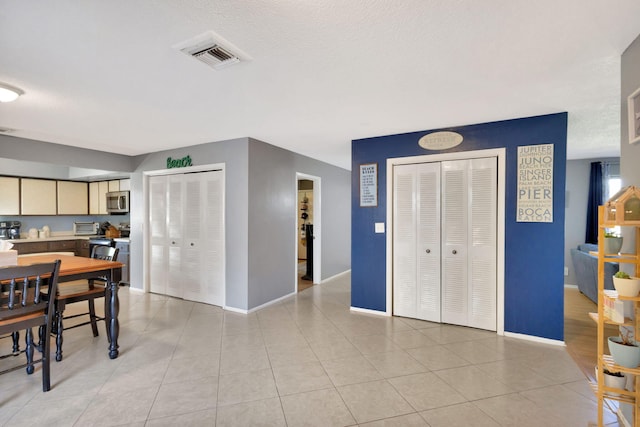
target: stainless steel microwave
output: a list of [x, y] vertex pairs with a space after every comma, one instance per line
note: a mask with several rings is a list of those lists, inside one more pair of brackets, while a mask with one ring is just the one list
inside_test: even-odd
[[110, 192], [106, 193], [106, 206], [108, 214], [121, 214], [129, 212], [129, 191], [120, 191], [116, 192]]

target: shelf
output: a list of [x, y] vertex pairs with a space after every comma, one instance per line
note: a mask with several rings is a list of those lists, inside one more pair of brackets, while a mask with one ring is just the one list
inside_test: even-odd
[[625, 367], [615, 364], [611, 355], [602, 354], [602, 359], [604, 366], [610, 371], [627, 373], [635, 375], [640, 375], [640, 368], [629, 368]]
[[[606, 354], [607, 332], [605, 326], [612, 325], [629, 327], [633, 329], [636, 337], [640, 336], [640, 307], [640, 296], [632, 297], [621, 297], [614, 291], [604, 289], [604, 275], [602, 269], [605, 263], [633, 264], [635, 277], [640, 275], [640, 221], [607, 221], [605, 206], [600, 206], [598, 212], [599, 227], [598, 234], [599, 245], [597, 251], [589, 251], [590, 255], [597, 257], [598, 261], [597, 289], [599, 306], [597, 313], [589, 313], [589, 317], [597, 324], [597, 365], [599, 369], [623, 373], [635, 383], [635, 390], [631, 391], [608, 387], [603, 383], [589, 382], [597, 397], [598, 403], [598, 427], [604, 427], [604, 400], [608, 399], [631, 404], [635, 407], [633, 418], [633, 426], [640, 427], [640, 373], [640, 367], [628, 368], [615, 364], [611, 355]], [[605, 229], [617, 226], [631, 226], [635, 226], [635, 242], [634, 253], [604, 254]], [[625, 317], [622, 323], [615, 322], [604, 314], [610, 310], [615, 310], [616, 319], [622, 319], [621, 313], [622, 307], [621, 301], [631, 301], [634, 306], [635, 319]]]
[[[636, 254], [622, 253], [617, 254], [605, 254], [603, 257], [604, 262], [632, 263], [636, 263], [638, 261], [638, 257]], [[589, 251], [589, 254], [594, 256], [599, 257], [599, 252], [595, 251]]]
[[[625, 318], [625, 322], [621, 323], [615, 322], [609, 318], [605, 316], [603, 320], [605, 324], [607, 324], [619, 326], [627, 326], [632, 327], [634, 326], [633, 321], [631, 318]], [[598, 323], [598, 313], [596, 313], [590, 312], [588, 315], [594, 322]]]
[[[623, 390], [617, 391], [618, 389], [611, 389], [607, 387], [602, 387], [603, 391], [603, 397], [607, 399], [614, 400], [621, 402], [630, 404], [634, 404], [635, 400], [633, 396], [634, 392]], [[598, 387], [597, 382], [589, 381], [589, 385], [593, 392], [597, 395], [598, 391]], [[628, 395], [623, 395], [619, 392], [625, 392], [630, 394]], [[612, 390], [617, 390], [613, 392]]]

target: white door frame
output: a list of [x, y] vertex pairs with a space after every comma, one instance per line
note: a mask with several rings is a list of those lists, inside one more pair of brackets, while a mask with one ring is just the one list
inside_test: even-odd
[[[321, 226], [321, 177], [310, 175], [296, 171], [295, 188], [296, 212], [298, 212], [298, 181], [302, 179], [313, 181], [313, 205], [312, 203], [313, 215], [314, 248], [313, 255], [313, 284], [319, 284], [321, 275], [321, 246], [322, 239]], [[294, 274], [295, 292], [298, 292], [298, 270], [297, 266], [298, 252], [298, 214], [294, 219], [294, 227], [296, 230], [294, 241], [295, 252], [296, 256], [294, 260], [295, 265]]]
[[497, 335], [504, 335], [504, 263], [505, 231], [505, 192], [506, 170], [506, 148], [501, 148], [437, 154], [387, 159], [386, 174], [387, 231], [386, 242], [386, 315], [393, 316], [393, 209], [393, 167], [397, 165], [470, 159], [485, 157], [496, 157], [498, 165], [497, 214], [497, 264], [496, 268], [497, 278], [497, 298], [496, 302], [497, 316]]
[[[222, 195], [223, 203], [226, 199], [226, 189], [225, 180], [226, 176], [225, 169], [225, 163], [217, 163], [213, 164], [203, 165], [196, 166], [148, 171], [143, 171], [143, 188], [144, 210], [143, 233], [143, 291], [146, 293], [150, 292], [150, 276], [149, 272], [150, 264], [150, 231], [149, 216], [150, 212], [149, 197], [149, 177], [153, 176], [168, 175], [172, 175], [219, 170], [223, 172], [222, 180], [223, 196]], [[223, 262], [223, 274], [225, 286], [223, 288], [224, 296], [223, 294], [224, 308], [226, 305], [226, 252], [222, 254]], [[223, 215], [223, 231], [224, 229], [223, 245], [226, 249], [226, 215]], [[223, 205], [223, 214], [226, 208]]]

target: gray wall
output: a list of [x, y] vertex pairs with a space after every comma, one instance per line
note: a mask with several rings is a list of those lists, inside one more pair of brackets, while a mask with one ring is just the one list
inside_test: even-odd
[[194, 166], [219, 163], [225, 163], [226, 197], [225, 201], [226, 249], [226, 306], [246, 310], [250, 309], [293, 292], [295, 284], [296, 180], [296, 172], [322, 177], [322, 280], [350, 269], [350, 172], [346, 170], [257, 141], [246, 138], [198, 145], [132, 157], [0, 135], [0, 174], [69, 179], [69, 167], [86, 168], [126, 172], [131, 177], [131, 236], [130, 281], [133, 288], [142, 289], [144, 261], [143, 244], [143, 225], [146, 216], [144, 194], [144, 172], [166, 169], [166, 157], [179, 158], [189, 155]]
[[[640, 186], [640, 148], [640, 142], [633, 145], [629, 144], [628, 118], [627, 97], [640, 87], [640, 35], [625, 51], [622, 56], [621, 71], [621, 174], [623, 187], [630, 185]], [[635, 234], [631, 228], [626, 227], [622, 229], [624, 240], [623, 251], [632, 253], [635, 252]], [[620, 268], [627, 270], [628, 265]]]
[[131, 278], [132, 286], [142, 288], [143, 260], [143, 224], [146, 213], [143, 192], [143, 172], [166, 169], [166, 157], [179, 158], [190, 155], [193, 166], [221, 163], [225, 163], [225, 179], [226, 197], [225, 201], [226, 281], [226, 304], [231, 307], [247, 310], [248, 232], [247, 228], [248, 208], [248, 141], [246, 137], [232, 140], [192, 146], [178, 149], [159, 152], [137, 157], [134, 162], [137, 166], [131, 178], [131, 237], [132, 241], [131, 256]]
[[298, 207], [297, 202], [297, 172], [319, 177], [321, 182], [320, 190], [314, 189], [314, 200], [321, 199], [321, 237], [322, 241], [321, 262], [321, 277], [313, 280], [321, 280], [350, 269], [350, 172], [346, 170], [255, 140], [250, 140], [249, 151], [249, 308], [254, 308], [295, 291], [296, 277], [296, 240]]
[[[627, 97], [637, 89], [640, 85], [640, 35], [625, 51], [622, 56], [621, 67], [621, 174], [623, 186], [633, 185], [640, 186], [640, 169], [638, 165], [640, 162], [640, 144], [629, 145], [628, 118]], [[623, 251], [628, 252], [634, 252], [635, 242], [635, 233], [628, 227], [623, 227], [623, 234], [624, 242]], [[622, 409], [626, 419], [633, 420], [633, 409], [631, 405], [623, 404]], [[626, 269], [628, 265], [621, 265], [621, 269]]]
[[[14, 137], [0, 134], [0, 157], [10, 159], [45, 163], [51, 165], [69, 166], [83, 168], [93, 168], [103, 170], [131, 172], [134, 167], [134, 158], [129, 156], [51, 143], [46, 143], [39, 141]], [[29, 171], [24, 171], [23, 176], [38, 176], [36, 170], [33, 175]]]
[[584, 160], [567, 160], [566, 173], [565, 225], [565, 265], [568, 269], [569, 273], [565, 278], [565, 284], [577, 285], [575, 278], [574, 267], [571, 259], [570, 250], [585, 241], [586, 227], [586, 220], [590, 167], [590, 163], [597, 160], [586, 159]]
[[[619, 158], [597, 158], [593, 159], [568, 160], [566, 167], [565, 231], [565, 266], [568, 270], [568, 274], [565, 278], [564, 284], [577, 285], [572, 261], [570, 253], [570, 249], [578, 247], [577, 245], [585, 242], [586, 228], [586, 215], [588, 203], [588, 198], [590, 171], [590, 163], [598, 161], [603, 162], [619, 162]], [[614, 170], [612, 173], [617, 171], [614, 166]]]

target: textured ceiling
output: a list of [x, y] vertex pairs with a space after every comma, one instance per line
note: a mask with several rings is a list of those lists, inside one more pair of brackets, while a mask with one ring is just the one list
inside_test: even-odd
[[[567, 111], [569, 115], [569, 159], [619, 155], [620, 125], [620, 54], [639, 35], [640, 0], [545, 0], [244, 0], [28, 1], [0, 0], [0, 81], [19, 87], [26, 92], [16, 103], [0, 104], [0, 126], [15, 129], [14, 136], [131, 155], [202, 143], [248, 136], [349, 169], [351, 139]], [[217, 71], [181, 53], [172, 46], [211, 30], [249, 55], [252, 60]]]

